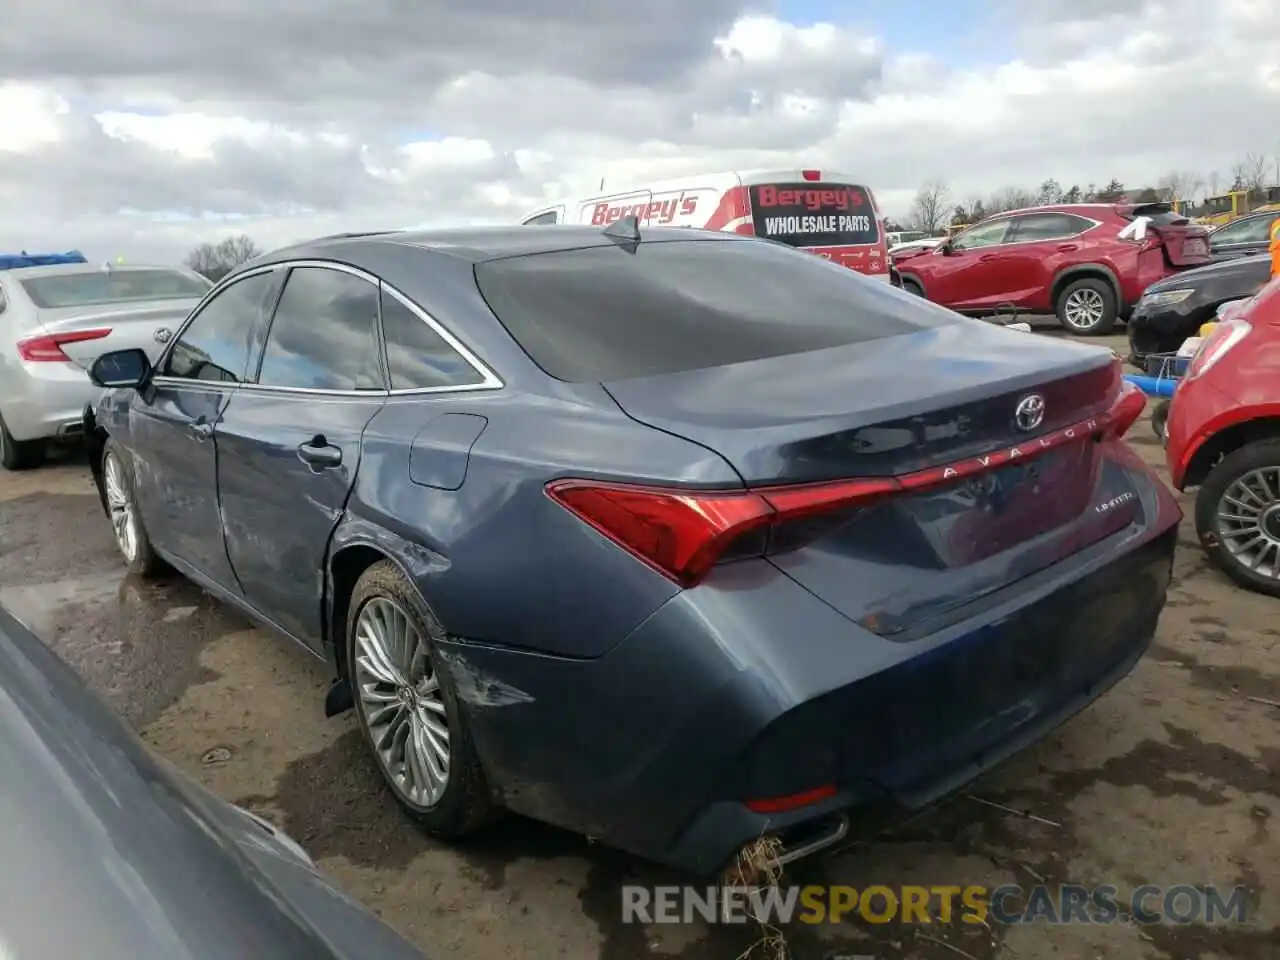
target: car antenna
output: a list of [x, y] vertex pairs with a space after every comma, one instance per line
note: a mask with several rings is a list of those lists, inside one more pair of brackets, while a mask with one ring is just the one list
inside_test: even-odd
[[605, 236], [628, 243], [639, 243], [641, 239], [638, 217], [634, 215], [630, 215], [621, 218], [607, 226], [603, 232]]

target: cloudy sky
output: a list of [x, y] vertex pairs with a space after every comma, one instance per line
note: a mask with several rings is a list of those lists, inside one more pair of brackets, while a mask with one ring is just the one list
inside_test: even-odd
[[956, 198], [1042, 181], [1149, 184], [1171, 169], [1229, 180], [1232, 163], [1247, 153], [1280, 155], [1280, 4], [1273, 0], [441, 0], [5, 0], [0, 37], [0, 250], [79, 247], [92, 256], [177, 261], [198, 242], [244, 231], [267, 247], [339, 230], [511, 221], [556, 197], [593, 191], [602, 179], [619, 189], [642, 177], [743, 167], [839, 166], [873, 187], [889, 214], [904, 214], [920, 181], [944, 177]]

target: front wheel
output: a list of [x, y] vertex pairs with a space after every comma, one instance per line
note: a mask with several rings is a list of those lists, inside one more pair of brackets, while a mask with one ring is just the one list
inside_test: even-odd
[[1060, 291], [1055, 306], [1055, 312], [1060, 322], [1071, 334], [1079, 336], [1099, 336], [1111, 333], [1118, 319], [1119, 305], [1115, 292], [1105, 280], [1090, 278], [1083, 278], [1069, 283]]
[[165, 566], [153, 549], [138, 510], [135, 485], [130, 461], [122, 448], [110, 437], [104, 446], [102, 458], [102, 478], [104, 502], [111, 522], [117, 545], [131, 572], [143, 577], [150, 577], [160, 572]]
[[1197, 495], [1195, 506], [1195, 519], [1198, 538], [1209, 559], [1238, 585], [1255, 592], [1280, 597], [1280, 439], [1253, 442], [1235, 450], [1213, 467]]
[[923, 287], [918, 280], [908, 276], [903, 276], [901, 282], [903, 290], [916, 296], [923, 298], [925, 297], [925, 292]]
[[407, 815], [436, 836], [457, 836], [471, 831], [489, 819], [493, 809], [490, 792], [450, 675], [444, 668], [435, 642], [445, 637], [441, 625], [399, 569], [387, 560], [372, 565], [359, 579], [352, 596], [347, 626], [347, 670], [360, 726], [367, 745], [394, 798]]

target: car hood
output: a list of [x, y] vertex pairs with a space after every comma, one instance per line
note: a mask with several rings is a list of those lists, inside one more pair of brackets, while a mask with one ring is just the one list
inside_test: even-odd
[[4, 610], [0, 609], [0, 836], [5, 868], [0, 874], [0, 956], [26, 958], [65, 956], [112, 960], [164, 957], [174, 960], [243, 960], [249, 956], [316, 960], [423, 960], [422, 954], [322, 877], [301, 849], [252, 816], [224, 802], [151, 753], [65, 663]]
[[1260, 256], [1247, 256], [1215, 263], [1177, 273], [1153, 284], [1147, 288], [1146, 293], [1162, 292], [1174, 289], [1199, 288], [1205, 286], [1227, 286], [1239, 284], [1242, 288], [1264, 282], [1270, 275], [1270, 257], [1264, 254]]

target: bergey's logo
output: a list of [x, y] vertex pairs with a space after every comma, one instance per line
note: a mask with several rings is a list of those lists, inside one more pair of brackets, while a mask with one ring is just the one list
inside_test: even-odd
[[1045, 414], [1045, 398], [1038, 394], [1030, 394], [1020, 399], [1015, 409], [1014, 419], [1016, 427], [1020, 430], [1026, 432], [1036, 429], [1042, 424]]

